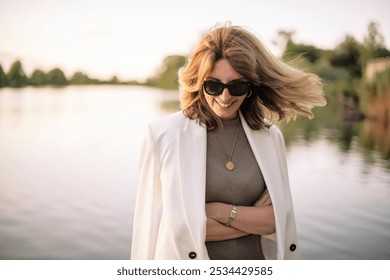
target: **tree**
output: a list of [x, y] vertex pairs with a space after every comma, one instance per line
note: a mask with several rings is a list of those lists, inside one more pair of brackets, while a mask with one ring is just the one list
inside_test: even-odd
[[285, 51], [287, 43], [288, 44], [291, 40], [292, 42], [292, 38], [295, 33], [295, 31], [291, 31], [281, 30], [279, 31], [278, 32], [278, 37], [272, 41], [274, 45], [278, 46], [281, 50], [283, 52]]
[[37, 70], [34, 70], [30, 78], [30, 83], [31, 85], [40, 86], [45, 85], [48, 83], [48, 79], [46, 73], [39, 69], [35, 69]]
[[58, 68], [55, 68], [48, 72], [47, 76], [48, 84], [50, 85], [63, 86], [68, 84], [68, 81], [64, 74], [62, 70]]
[[295, 33], [295, 31], [286, 31], [282, 30], [277, 33], [280, 39], [278, 44], [284, 46], [284, 50], [282, 55], [282, 59], [287, 60], [292, 60], [298, 57], [302, 57], [308, 60], [311, 64], [317, 61], [322, 55], [322, 50], [312, 45], [302, 44], [298, 44], [293, 41], [293, 36]]
[[110, 84], [119, 84], [120, 82], [117, 76], [115, 75], [113, 76], [112, 76], [110, 80], [107, 82]]
[[282, 56], [283, 59], [287, 59], [289, 60], [298, 57], [302, 56], [307, 59], [310, 63], [314, 63], [320, 58], [322, 54], [322, 50], [312, 45], [302, 44], [297, 44], [290, 40], [290, 41], [287, 42], [285, 50]]
[[357, 42], [353, 36], [347, 35], [344, 40], [344, 41], [337, 45], [335, 49], [331, 52], [330, 57], [330, 61], [332, 65], [337, 67], [344, 68], [348, 70], [352, 77], [360, 78], [362, 75], [362, 69], [361, 52], [362, 46]]
[[153, 77], [148, 79], [146, 83], [147, 85], [156, 86], [166, 89], [178, 89], [178, 71], [185, 63], [187, 58], [185, 56], [177, 55], [166, 56], [162, 64]]
[[350, 78], [350, 74], [348, 70], [344, 68], [336, 67], [330, 63], [329, 58], [328, 60], [326, 57], [322, 57], [316, 61], [312, 68], [313, 72], [320, 76], [323, 79], [327, 82], [334, 81], [343, 80], [347, 80]]
[[83, 73], [79, 71], [75, 72], [69, 81], [70, 84], [79, 85], [83, 85], [90, 84], [91, 82], [91, 80], [88, 75]]
[[380, 33], [378, 24], [375, 22], [370, 22], [368, 28], [366, 37], [364, 39], [364, 46], [374, 52], [379, 49], [383, 49], [385, 48], [383, 35]]
[[390, 51], [385, 47], [384, 38], [382, 34], [380, 33], [379, 29], [379, 25], [375, 22], [371, 22], [368, 27], [367, 34], [364, 39], [362, 51], [362, 66], [365, 68], [366, 65], [368, 60], [371, 59], [381, 57], [386, 57], [390, 56]]
[[6, 87], [8, 84], [8, 79], [6, 74], [3, 69], [1, 65], [0, 66], [0, 88], [2, 87]]
[[27, 85], [28, 81], [28, 79], [24, 72], [22, 67], [22, 63], [18, 60], [11, 65], [11, 66], [9, 71], [7, 75], [10, 87], [21, 87]]

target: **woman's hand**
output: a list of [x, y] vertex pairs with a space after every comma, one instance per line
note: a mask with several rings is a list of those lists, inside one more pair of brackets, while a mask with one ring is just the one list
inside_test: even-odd
[[[208, 217], [216, 220], [223, 224], [226, 223], [231, 210], [231, 205], [219, 202], [214, 202], [210, 203], [206, 203], [206, 216]], [[223, 218], [226, 218], [226, 221], [222, 221]]]
[[[227, 204], [216, 202], [211, 203], [207, 203], [206, 206], [207, 223], [206, 228], [206, 241], [216, 241], [232, 239], [247, 235], [249, 234], [239, 230], [232, 227], [228, 227], [223, 223], [226, 223], [228, 215], [230, 214], [231, 206]], [[221, 222], [223, 217], [226, 217], [226, 221]], [[219, 217], [219, 220], [216, 218]]]
[[218, 241], [232, 239], [248, 235], [248, 233], [244, 232], [243, 232], [232, 227], [227, 227], [223, 224], [211, 218], [207, 218], [206, 233], [206, 241]]
[[254, 204], [254, 206], [265, 206], [272, 205], [272, 203], [268, 190], [266, 189], [260, 197]]

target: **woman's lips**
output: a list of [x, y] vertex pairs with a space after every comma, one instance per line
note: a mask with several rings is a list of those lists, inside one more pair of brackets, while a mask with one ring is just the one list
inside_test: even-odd
[[226, 108], [230, 106], [234, 103], [234, 101], [226, 103], [218, 102], [220, 101], [214, 100], [218, 103], [217, 104], [224, 108]]

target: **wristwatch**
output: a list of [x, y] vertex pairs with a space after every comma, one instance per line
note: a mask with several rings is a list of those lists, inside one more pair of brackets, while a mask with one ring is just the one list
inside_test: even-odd
[[236, 216], [237, 212], [237, 208], [236, 205], [232, 205], [232, 208], [227, 221], [225, 224], [225, 226], [230, 227], [230, 226], [232, 222]]

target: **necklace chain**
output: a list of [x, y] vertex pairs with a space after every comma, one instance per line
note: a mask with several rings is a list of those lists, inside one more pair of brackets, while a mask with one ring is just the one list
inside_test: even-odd
[[218, 143], [220, 146], [220, 147], [225, 155], [227, 161], [225, 164], [225, 168], [230, 171], [232, 171], [234, 168], [235, 167], [233, 162], [232, 159], [238, 136], [239, 126], [236, 131], [236, 132], [232, 148], [231, 147], [230, 155], [226, 152], [225, 148], [221, 142], [219, 137], [217, 133], [217, 136], [216, 134]]

